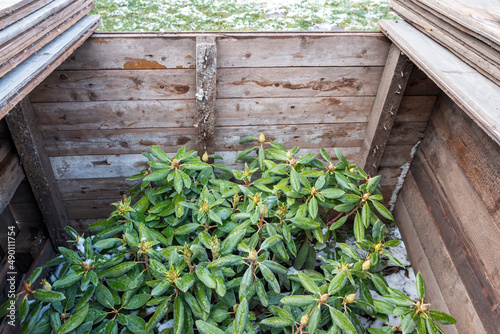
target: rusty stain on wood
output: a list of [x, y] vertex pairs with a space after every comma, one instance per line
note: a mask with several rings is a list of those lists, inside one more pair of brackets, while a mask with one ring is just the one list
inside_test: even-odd
[[164, 65], [160, 64], [156, 61], [148, 60], [141, 58], [135, 58], [125, 57], [126, 62], [123, 67], [125, 69], [164, 69], [168, 68]]
[[231, 84], [236, 85], [245, 85], [249, 83], [254, 83], [261, 87], [279, 87], [287, 89], [295, 90], [304, 89], [310, 89], [320, 91], [333, 91], [345, 88], [353, 88], [359, 90], [363, 84], [356, 79], [348, 79], [344, 78], [340, 80], [334, 81], [318, 80], [320, 81], [312, 81], [308, 83], [302, 84], [294, 84], [287, 81], [280, 81], [258, 80], [247, 80], [246, 78], [242, 78], [241, 81], [232, 82]]

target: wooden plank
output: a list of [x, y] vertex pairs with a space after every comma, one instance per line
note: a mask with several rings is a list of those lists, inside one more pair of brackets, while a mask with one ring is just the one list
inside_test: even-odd
[[337, 66], [384, 66], [390, 43], [386, 38], [379, 36], [370, 37], [353, 35], [328, 36], [295, 36], [251, 37], [227, 36], [223, 35], [216, 40], [219, 51], [218, 67], [222, 68], [231, 67], [263, 67], [318, 66], [322, 67]]
[[[139, 172], [147, 166], [145, 157], [141, 154], [122, 154], [120, 155], [97, 155], [79, 156], [51, 157], [50, 159], [56, 179], [78, 179], [105, 178], [128, 177]], [[234, 167], [241, 168], [242, 164], [235, 164], [234, 161], [238, 153], [235, 151], [228, 151], [224, 152], [215, 152], [224, 158], [222, 163], [232, 168]], [[357, 159], [359, 151], [359, 147], [344, 147], [340, 149], [346, 157], [353, 163], [357, 163]], [[317, 153], [319, 149], [301, 149], [298, 155], [299, 157], [311, 152]], [[326, 147], [327, 152], [335, 157], [334, 149], [330, 147]]]
[[410, 154], [415, 145], [390, 145], [386, 147], [383, 157], [379, 166], [379, 168], [388, 167], [400, 167], [405, 164], [409, 162], [411, 158]]
[[487, 275], [489, 280], [496, 290], [500, 292], [500, 273], [496, 268], [494, 263], [500, 252], [491, 249], [490, 245], [500, 239], [500, 227], [497, 221], [490, 215], [482, 201], [474, 189], [444, 141], [438, 137], [434, 125], [430, 124], [426, 133], [426, 140], [422, 142], [421, 147], [429, 165], [445, 194], [446, 198], [457, 217], [458, 228], [468, 248], [482, 269]]
[[0, 60], [3, 64], [0, 65], [0, 77], [4, 75], [43, 47], [72, 26], [79, 20], [90, 12], [95, 6], [91, 0], [80, 2], [75, 2], [64, 9], [60, 12], [55, 14], [27, 33], [20, 37], [6, 44], [2, 47]]
[[[500, 302], [493, 280], [490, 281], [484, 271], [485, 269], [490, 273], [495, 267], [486, 268], [491, 261], [487, 259], [496, 257], [490, 253], [485, 257], [479, 251], [478, 247], [486, 245], [491, 250], [489, 238], [484, 239], [480, 245], [469, 242], [468, 237], [465, 233], [470, 233], [474, 228], [459, 222], [464, 212], [459, 212], [460, 206], [465, 207], [466, 202], [459, 203], [458, 208], [456, 203], [451, 203], [452, 197], [447, 188], [452, 185], [437, 180], [433, 172], [439, 172], [436, 168], [429, 165], [433, 159], [437, 159], [434, 155], [429, 157], [418, 152], [411, 168], [411, 173], [426, 205], [429, 209], [438, 230], [439, 235], [448, 252], [482, 323], [487, 331], [494, 332], [498, 329], [497, 325], [500, 320], [500, 310], [497, 306]], [[450, 176], [459, 177], [458, 170], [450, 169]], [[481, 220], [476, 217], [472, 225], [470, 219], [465, 222], [473, 226]], [[474, 195], [466, 192], [462, 194], [468, 197]], [[475, 209], [468, 208], [475, 215]], [[491, 225], [488, 230], [492, 232]], [[490, 276], [490, 279], [497, 279]]]
[[386, 146], [388, 138], [398, 111], [413, 65], [409, 59], [393, 44], [390, 48], [385, 67], [377, 93], [361, 148], [361, 161], [363, 161], [362, 167], [368, 175], [374, 176], [376, 174]]
[[500, 147], [476, 124], [457, 106], [449, 98], [441, 97], [431, 121], [434, 125], [438, 136], [444, 141], [458, 163], [477, 194], [479, 195], [490, 215], [495, 218], [497, 222], [500, 221]]
[[[53, 131], [43, 133], [45, 148], [49, 156], [65, 156], [80, 155], [140, 153], [146, 150], [152, 145], [157, 145], [169, 152], [174, 152], [184, 145], [189, 149], [196, 149], [196, 136], [195, 127], [174, 129], [170, 128], [101, 130]], [[217, 135], [214, 142], [214, 148], [218, 151], [241, 151], [249, 146], [245, 144], [238, 144], [242, 137], [252, 135], [259, 135], [262, 130], [269, 140], [276, 140], [288, 147], [298, 146], [302, 148], [341, 147], [351, 147], [360, 146], [364, 135], [365, 123], [336, 123], [330, 124], [268, 125], [264, 128], [260, 126], [243, 126], [216, 127]], [[404, 138], [404, 132], [399, 136]]]
[[0, 17], [2, 17], [6, 15], [9, 15], [15, 11], [29, 4], [35, 0], [3, 0], [0, 4]]
[[36, 119], [28, 99], [26, 98], [13, 109], [6, 117], [7, 123], [11, 131], [14, 142], [18, 151], [22, 153], [21, 160], [32, 189], [39, 205], [52, 241], [57, 246], [63, 245], [65, 241], [64, 227], [68, 220], [50, 165], [47, 155], [44, 149], [41, 135], [37, 128]]
[[498, 103], [500, 94], [500, 87], [486, 78], [443, 47], [403, 21], [381, 21], [380, 27], [399, 48], [417, 65], [424, 71], [462, 108], [498, 143], [500, 143], [500, 104]]
[[14, 23], [34, 12], [40, 8], [55, 0], [32, 0], [23, 6], [18, 8], [14, 10], [10, 9], [4, 10], [0, 9], [0, 29], [4, 29], [5, 27]]
[[426, 73], [425, 73], [417, 67], [414, 66], [407, 84], [406, 89], [404, 95], [407, 96], [416, 96], [427, 95], [436, 96], [441, 93], [441, 89], [428, 77]]
[[[426, 301], [432, 305], [432, 309], [436, 309], [449, 314], [450, 312], [440, 288], [424, 250], [422, 244], [414, 227], [415, 222], [411, 219], [403, 199], [399, 197], [393, 213], [404, 242], [410, 261], [415, 273], [420, 272], [424, 277], [426, 289]], [[446, 333], [451, 334], [458, 334], [456, 326], [442, 326]]]
[[[474, 307], [474, 302], [471, 298], [463, 281], [464, 279], [459, 274], [453, 260], [453, 255], [444, 245], [441, 239], [439, 227], [432, 214], [432, 209], [427, 206], [425, 202], [422, 194], [416, 185], [411, 171], [407, 177], [405, 185], [402, 190], [400, 198], [402, 198], [408, 213], [413, 222], [413, 226], [420, 241], [425, 255], [440, 289], [451, 315], [457, 320], [456, 328], [459, 333], [487, 333], [481, 322], [480, 318]], [[409, 239], [412, 235], [404, 237]]]
[[215, 35], [204, 35], [196, 37], [196, 107], [194, 128], [196, 128], [196, 149], [199, 155], [203, 155], [204, 153], [213, 154], [215, 147], [215, 112], [217, 69], [217, 47], [215, 41]]
[[156, 69], [154, 70], [116, 70], [94, 71], [55, 71], [32, 92], [31, 97], [34, 102], [61, 102], [110, 101], [143, 100], [184, 99], [195, 100], [195, 69]]
[[0, 162], [0, 212], [4, 212], [3, 211], [9, 203], [17, 188], [24, 177], [24, 172], [19, 162], [19, 159], [14, 149]]
[[[482, 55], [477, 52], [469, 43], [463, 40], [453, 38], [446, 29], [438, 26], [433, 22], [428, 19], [430, 15], [424, 11], [423, 16], [416, 14], [406, 7], [392, 1], [391, 7], [396, 13], [417, 28], [422, 32], [444, 46], [462, 60], [488, 78], [498, 84], [500, 84], [500, 69], [497, 60], [491, 62]], [[463, 34], [465, 38], [475, 40], [467, 34]], [[500, 59], [500, 53], [496, 52], [497, 59]], [[488, 49], [493, 50], [489, 46]]]
[[107, 37], [101, 34], [96, 34], [88, 39], [85, 44], [67, 59], [59, 68], [61, 70], [82, 70], [87, 69], [91, 70], [114, 69], [182, 69], [195, 68], [196, 62], [195, 56], [196, 48], [196, 37], [166, 36], [160, 32], [152, 36], [139, 38], [115, 36]]
[[80, 179], [57, 180], [57, 185], [64, 200], [90, 199], [91, 198], [113, 198], [120, 197], [124, 194], [128, 194], [128, 190], [138, 184], [138, 181], [128, 181], [122, 177], [118, 177], [116, 178], [102, 178]]
[[118, 196], [117, 197], [105, 198], [101, 198], [83, 199], [66, 201], [64, 202], [66, 209], [68, 213], [68, 217], [72, 220], [85, 219], [98, 219], [102, 217], [107, 217], [117, 208], [110, 203], [116, 202], [122, 199], [122, 197]]
[[14, 38], [21, 35], [38, 24], [59, 11], [70, 4], [74, 0], [56, 0], [41, 9], [26, 17], [12, 25], [0, 31], [0, 45], [2, 45]]
[[498, 50], [500, 50], [500, 9], [496, 0], [415, 0], [413, 1], [425, 6], [441, 16], [446, 21], [460, 29], [464, 30], [487, 43]]
[[99, 26], [99, 18], [95, 16], [87, 16], [43, 48], [42, 51], [32, 56], [20, 65], [0, 79], [0, 119], [16, 104], [20, 101], [65, 59], [75, 49]]
[[239, 69], [223, 68], [218, 70], [217, 87], [217, 98], [266, 97], [326, 97], [349, 96], [372, 96], [376, 94], [383, 68], [379, 67], [296, 67], [292, 68], [243, 68]]
[[[395, 123], [413, 122], [426, 122], [429, 120], [437, 100], [437, 96], [404, 96], [401, 102], [396, 118]], [[415, 67], [413, 71], [415, 73]]]
[[19, 232], [19, 228], [8, 206], [0, 214], [0, 245], [2, 252], [3, 257], [8, 251], [8, 240], [9, 232], [13, 231], [15, 235], [10, 234], [11, 238], [17, 236]]

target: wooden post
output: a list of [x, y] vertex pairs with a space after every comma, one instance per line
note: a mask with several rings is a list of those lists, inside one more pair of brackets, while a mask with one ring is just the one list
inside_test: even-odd
[[52, 241], [55, 247], [64, 245], [66, 239], [64, 231], [64, 227], [68, 224], [68, 218], [53, 172], [50, 162], [44, 148], [42, 137], [37, 127], [36, 119], [30, 102], [28, 98], [24, 98], [21, 102], [12, 109], [5, 117], [15, 145], [20, 155], [21, 161], [45, 222]]
[[361, 149], [361, 157], [360, 161], [365, 163], [363, 167], [369, 176], [374, 176], [377, 172], [381, 160], [398, 110], [413, 66], [413, 63], [400, 51], [398, 47], [392, 44], [390, 49], [374, 103]]
[[197, 149], [201, 157], [207, 151], [209, 155], [214, 153], [215, 121], [216, 78], [217, 66], [217, 51], [215, 35], [201, 35], [196, 37], [196, 113], [194, 126], [197, 128]]

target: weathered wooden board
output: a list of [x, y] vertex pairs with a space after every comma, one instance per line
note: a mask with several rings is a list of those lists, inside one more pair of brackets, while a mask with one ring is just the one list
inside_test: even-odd
[[[500, 272], [496, 264], [500, 252], [491, 249], [491, 245], [495, 244], [500, 238], [500, 226], [490, 214], [465, 175], [445, 142], [439, 138], [432, 124], [430, 124], [426, 133], [426, 138], [421, 145], [421, 149], [425, 156], [430, 167], [443, 190], [450, 205], [456, 214], [460, 232], [468, 249], [478, 262], [496, 291], [500, 291]], [[498, 187], [498, 178], [496, 182]]]
[[28, 5], [35, 0], [3, 0], [0, 4], [0, 17], [4, 16], [9, 15], [15, 11], [18, 10], [24, 6]]
[[417, 96], [428, 95], [435, 96], [439, 94], [441, 90], [433, 81], [433, 80], [428, 77], [426, 73], [414, 66], [405, 90], [404, 95], [409, 96]]
[[376, 173], [384, 152], [393, 125], [397, 115], [402, 99], [413, 65], [409, 59], [393, 44], [390, 48], [373, 107], [370, 116], [361, 148], [361, 155], [362, 167], [368, 175], [374, 176]]
[[498, 223], [500, 220], [500, 147], [476, 124], [459, 108], [448, 98], [443, 97], [440, 99], [435, 112], [432, 117], [432, 122], [440, 139], [444, 141], [449, 148], [454, 158], [458, 163], [471, 184], [483, 202], [491, 216], [495, 218]]
[[20, 164], [19, 159], [15, 150], [12, 150], [3, 157], [0, 162], [0, 212], [4, 212], [3, 211], [9, 203], [19, 185], [24, 178], [25, 177], [23, 169]]
[[[99, 155], [77, 156], [55, 157], [50, 158], [52, 166], [56, 179], [90, 179], [98, 177], [103, 178], [107, 178], [128, 177], [139, 172], [142, 168], [146, 167], [146, 158], [141, 154], [123, 154], [121, 155]], [[233, 164], [238, 152], [232, 151], [225, 152], [215, 152], [224, 158], [223, 163], [227, 165], [231, 168], [236, 167], [240, 168], [242, 164]], [[357, 163], [357, 156], [359, 152], [359, 147], [344, 147], [340, 149], [346, 157], [353, 163]], [[318, 152], [320, 149], [301, 149], [298, 156], [302, 156], [310, 152]], [[334, 148], [324, 148], [333, 156], [334, 156]], [[217, 163], [222, 163], [218, 159]]]
[[69, 28], [84, 16], [88, 14], [95, 6], [91, 0], [81, 2], [76, 2], [63, 9], [62, 11], [55, 14], [25, 34], [18, 38], [9, 42], [2, 47], [0, 51], [1, 56], [0, 59], [1, 64], [0, 67], [0, 77], [17, 66], [23, 61], [28, 58]]
[[55, 71], [34, 90], [30, 96], [33, 102], [61, 102], [110, 101], [180, 99], [195, 100], [195, 69], [167, 69], [157, 70], [116, 70], [94, 71]]
[[54, 0], [54, 1], [41, 9], [10, 26], [0, 31], [0, 45], [3, 45], [12, 39], [17, 37], [21, 35], [38, 24], [59, 11], [73, 2], [75, 0]]
[[437, 14], [451, 24], [462, 30], [474, 35], [475, 37], [483, 40], [490, 45], [500, 51], [500, 7], [497, 0], [413, 0], [414, 2], [424, 6]]
[[[414, 223], [409, 214], [403, 199], [399, 197], [393, 213], [404, 242], [412, 267], [415, 273], [419, 272], [422, 274], [425, 281], [426, 293], [426, 302], [430, 303], [433, 309], [436, 309], [449, 314], [450, 312], [429, 262], [417, 233], [413, 225]], [[446, 334], [458, 334], [456, 326], [443, 326], [440, 328], [444, 329]]]
[[120, 197], [124, 194], [126, 194], [128, 190], [138, 184], [138, 181], [127, 181], [125, 177], [118, 177], [116, 178], [102, 178], [80, 179], [73, 179], [57, 180], [57, 184], [62, 196], [66, 200], [72, 200], [96, 198], [115, 198]]
[[[421, 15], [415, 13], [406, 7], [392, 1], [391, 8], [408, 22], [410, 22], [421, 31], [445, 47], [469, 65], [494, 82], [500, 85], [500, 68], [497, 61], [500, 59], [500, 53], [496, 52], [495, 61], [490, 62], [484, 55], [478, 53], [466, 39], [475, 39], [464, 33], [465, 40], [455, 38], [448, 33], [448, 30], [437, 25], [429, 19], [430, 15], [426, 12]], [[494, 49], [487, 47], [492, 51]]]
[[[461, 280], [465, 287], [480, 320], [487, 331], [495, 333], [498, 328], [500, 310], [495, 306], [499, 304], [498, 294], [488, 278], [481, 263], [477, 258], [477, 253], [470, 247], [460, 225], [459, 214], [455, 213], [456, 205], [450, 203], [449, 198], [442, 188], [443, 184], [437, 180], [424, 154], [417, 153], [411, 169], [411, 173], [407, 183], [412, 176], [432, 217], [438, 232], [442, 246], [446, 248]], [[447, 270], [441, 268], [442, 274], [448, 275]], [[422, 221], [418, 222], [422, 225], [426, 224]]]
[[[4, 29], [5, 27], [14, 23], [34, 12], [54, 0], [30, 0], [27, 4], [21, 5], [22, 1], [18, 1], [17, 6], [6, 9], [5, 7], [0, 8], [0, 29]], [[9, 2], [8, 0], [4, 0], [2, 6]]]
[[116, 207], [111, 204], [122, 199], [121, 195], [115, 197], [107, 198], [97, 197], [99, 198], [94, 198], [65, 201], [65, 206], [68, 213], [68, 217], [72, 220], [83, 219], [99, 219], [104, 217], [108, 217], [112, 211], [116, 210]]
[[318, 66], [322, 67], [339, 66], [384, 66], [390, 43], [384, 36], [374, 35], [370, 37], [354, 33], [350, 34], [336, 35], [328, 34], [313, 36], [285, 36], [241, 37], [237, 35], [229, 36], [222, 34], [217, 41], [220, 56], [218, 60], [219, 67], [279, 67], [302, 66]]
[[[402, 198], [417, 235], [441, 292], [445, 300], [449, 311], [457, 320], [456, 328], [459, 333], [487, 333], [474, 307], [473, 302], [469, 297], [465, 286], [453, 262], [452, 257], [444, 245], [440, 237], [440, 232], [432, 215], [425, 203], [420, 193], [410, 172], [406, 179], [406, 183], [401, 192], [400, 198]], [[414, 237], [414, 235], [404, 236], [405, 239]]]
[[349, 96], [372, 96], [376, 94], [383, 68], [379, 67], [297, 67], [289, 68], [241, 68], [235, 69], [223, 68], [218, 70], [217, 86], [218, 98], [259, 97], [326, 97]]
[[405, 164], [411, 161], [411, 157], [410, 153], [414, 147], [414, 145], [400, 145], [394, 146], [389, 144], [384, 152], [384, 155], [378, 168], [387, 167], [400, 167]]
[[95, 16], [87, 16], [43, 48], [42, 51], [32, 56], [20, 65], [0, 79], [0, 119], [16, 104], [20, 101], [65, 59], [75, 49], [99, 26], [99, 18]]
[[[349, 32], [316, 34], [264, 33], [247, 34], [243, 33], [220, 33], [217, 37], [217, 46], [220, 50], [218, 58], [218, 67], [258, 67], [321, 66], [383, 66], [389, 46], [388, 40], [380, 33]], [[163, 34], [159, 37], [100, 33], [95, 35], [60, 67], [65, 70], [97, 69], [145, 69], [168, 68], [195, 68], [195, 35], [191, 34], [184, 37], [170, 33]]]
[[37, 127], [35, 116], [29, 101], [26, 97], [5, 117], [18, 152], [22, 153], [20, 158], [42, 214], [51, 239], [55, 246], [61, 246], [65, 244], [66, 236], [64, 232], [64, 227], [67, 223], [67, 217], [59, 191], [55, 184], [55, 179], [51, 169], [50, 163], [44, 148], [41, 135]]
[[380, 27], [388, 36], [412, 61], [424, 71], [461, 107], [467, 112], [469, 116], [481, 126], [496, 142], [500, 144], [500, 106], [499, 101], [500, 87], [463, 62], [457, 57], [445, 48], [426, 36], [415, 28], [402, 21], [381, 21]]
[[[149, 129], [88, 130], [70, 131], [52, 131], [43, 133], [45, 147], [49, 156], [60, 156], [106, 154], [119, 154], [140, 153], [146, 150], [152, 145], [157, 145], [169, 152], [176, 152], [181, 146], [185, 146], [189, 149], [195, 149], [195, 127], [190, 128], [164, 129], [159, 128]], [[281, 125], [233, 127], [216, 127], [215, 150], [220, 151], [241, 151], [248, 147], [248, 144], [239, 144], [240, 139], [252, 135], [258, 136], [263, 131], [269, 140], [277, 140], [284, 145], [291, 148], [295, 146], [306, 148], [352, 147], [359, 146], [364, 134], [365, 123], [333, 123], [335, 124], [293, 125]]]

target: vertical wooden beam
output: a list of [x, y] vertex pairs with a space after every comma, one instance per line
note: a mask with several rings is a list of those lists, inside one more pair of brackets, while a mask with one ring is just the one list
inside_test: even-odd
[[41, 134], [38, 129], [36, 119], [30, 102], [28, 98], [24, 98], [21, 102], [12, 109], [5, 117], [15, 145], [19, 154], [27, 176], [43, 217], [51, 239], [55, 247], [63, 245], [66, 240], [64, 231], [64, 227], [68, 224], [68, 219], [61, 195], [57, 186], [51, 165], [47, 155], [45, 151]]
[[361, 157], [360, 161], [365, 163], [363, 167], [369, 176], [373, 176], [376, 174], [381, 160], [398, 110], [413, 66], [413, 63], [403, 54], [395, 44], [392, 44], [390, 48], [375, 100], [365, 134], [361, 149]]
[[217, 66], [217, 54], [216, 39], [215, 35], [201, 35], [196, 37], [196, 113], [194, 126], [197, 128], [197, 149], [201, 157], [207, 151], [209, 155], [214, 153], [215, 121], [216, 78]]

